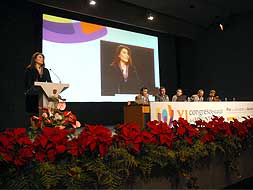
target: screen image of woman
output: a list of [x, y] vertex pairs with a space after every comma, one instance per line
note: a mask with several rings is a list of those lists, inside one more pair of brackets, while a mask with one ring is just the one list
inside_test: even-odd
[[[112, 52], [111, 61], [109, 65], [107, 60], [110, 60], [109, 56], [110, 52], [109, 52], [109, 48], [105, 48], [103, 53], [100, 55], [102, 56], [101, 63], [102, 72], [101, 77], [102, 75], [101, 86], [101, 96], [112, 96], [116, 94], [136, 94], [140, 88], [145, 84], [146, 85], [143, 79], [145, 79], [141, 73], [145, 73], [145, 69], [150, 69], [143, 67], [141, 69], [141, 64], [136, 65], [138, 58], [132, 56], [132, 52], [138, 48], [131, 48], [126, 45], [118, 44], [115, 49], [113, 54]], [[139, 52], [145, 52], [143, 47], [141, 50], [139, 47]], [[144, 56], [140, 55], [139, 58], [144, 57]], [[138, 63], [143, 61], [139, 59]], [[106, 51], [108, 53], [106, 56], [105, 54]], [[153, 77], [149, 77], [148, 81], [149, 79]], [[152, 88], [154, 84], [150, 87]]]

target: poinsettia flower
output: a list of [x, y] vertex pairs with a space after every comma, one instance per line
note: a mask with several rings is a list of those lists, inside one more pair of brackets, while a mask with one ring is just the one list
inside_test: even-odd
[[175, 137], [175, 134], [174, 134], [172, 129], [170, 128], [166, 122], [150, 121], [152, 122], [148, 122], [147, 125], [150, 129], [150, 133], [156, 136], [158, 140], [158, 144], [164, 145], [170, 147], [172, 146], [172, 142]]
[[133, 123], [126, 123], [128, 124], [118, 125], [116, 128], [116, 135], [114, 135], [114, 139], [118, 144], [120, 146], [127, 147], [129, 150], [134, 152], [137, 153], [140, 151], [140, 144], [143, 141], [141, 131], [139, 126]]
[[204, 143], [208, 142], [212, 142], [215, 138], [216, 137], [212, 134], [210, 134], [208, 133], [204, 135], [201, 139], [202, 142]]
[[70, 154], [74, 156], [78, 156], [78, 155], [83, 153], [83, 149], [81, 148], [82, 146], [79, 142], [77, 138], [74, 138], [69, 141], [67, 143], [68, 150]]
[[240, 122], [236, 119], [234, 119], [233, 123], [229, 126], [235, 131], [235, 135], [241, 139], [241, 140], [245, 138], [248, 134], [248, 129], [246, 125], [244, 124], [246, 123]]
[[156, 144], [157, 142], [157, 141], [154, 135], [147, 131], [142, 131], [142, 139], [144, 143], [151, 144]]
[[35, 139], [33, 143], [34, 148], [36, 153], [36, 159], [41, 162], [50, 161], [54, 161], [57, 155], [63, 153], [67, 151], [67, 146], [66, 146], [69, 140], [68, 137], [69, 133], [70, 134], [75, 132], [71, 130], [59, 129], [59, 127], [54, 128], [44, 127], [41, 133]]
[[177, 135], [184, 135], [186, 131], [187, 130], [183, 127], [179, 126], [177, 129]]
[[112, 137], [111, 130], [101, 125], [86, 125], [83, 129], [81, 133], [79, 135], [77, 140], [78, 142], [78, 144], [82, 145], [77, 147], [78, 151], [74, 150], [73, 153], [82, 153], [87, 150], [89, 150], [93, 152], [97, 149], [99, 153], [102, 158], [108, 151], [112, 143]]
[[188, 124], [187, 126], [186, 124], [187, 134], [189, 137], [193, 137], [199, 134], [199, 130], [191, 125]]
[[32, 159], [33, 155], [32, 143], [30, 139], [28, 137], [26, 133], [26, 129], [24, 128], [16, 128], [14, 129], [8, 129], [0, 134], [0, 154], [5, 160], [13, 163], [14, 165], [19, 166], [23, 165]]

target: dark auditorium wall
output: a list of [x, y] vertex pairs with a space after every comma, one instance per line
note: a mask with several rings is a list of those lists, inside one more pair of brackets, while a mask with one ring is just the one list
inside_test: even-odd
[[178, 73], [178, 80], [179, 86], [185, 89], [186, 94], [190, 95], [196, 92], [199, 88], [203, 88], [206, 92], [206, 96], [208, 95], [208, 91], [213, 88], [216, 89], [223, 101], [226, 96], [230, 100], [235, 99], [244, 101], [249, 100], [253, 101], [253, 87], [252, 89], [253, 79], [252, 75], [253, 67], [253, 55], [252, 51], [253, 37], [253, 13], [250, 13], [242, 15], [236, 15], [232, 16], [226, 21], [223, 32], [220, 31], [218, 27], [212, 26], [197, 39], [193, 40], [185, 38], [176, 38], [176, 54]]
[[194, 42], [192, 39], [179, 37], [175, 37], [175, 47], [176, 51], [175, 54], [176, 58], [177, 78], [178, 83], [177, 87], [182, 89], [184, 94], [188, 96], [189, 96], [194, 93], [195, 89], [195, 71], [194, 54], [195, 56]]
[[24, 85], [23, 81], [24, 75], [24, 70], [25, 66], [29, 64], [31, 55], [35, 51], [41, 50], [40, 49], [41, 44], [37, 42], [40, 41], [37, 34], [41, 32], [40, 31], [37, 25], [38, 15], [31, 5], [26, 3], [22, 1], [1, 1], [1, 32], [2, 36], [1, 55], [1, 61], [0, 78], [2, 87], [1, 88], [1, 105], [0, 130], [4, 128], [11, 127], [24, 127], [24, 121], [25, 117], [24, 113], [25, 109], [24, 104]]

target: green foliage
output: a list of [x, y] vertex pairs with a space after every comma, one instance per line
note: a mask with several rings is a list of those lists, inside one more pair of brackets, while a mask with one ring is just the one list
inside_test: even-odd
[[239, 176], [240, 175], [238, 165], [238, 158], [243, 150], [243, 148], [240, 140], [237, 138], [233, 136], [229, 136], [227, 137], [218, 139], [217, 142], [217, 144], [221, 147], [222, 147], [224, 157], [224, 161], [226, 169], [231, 173], [234, 173]]
[[33, 165], [29, 165], [17, 168], [10, 164], [6, 162], [5, 163], [3, 166], [1, 161], [1, 170], [3, 171], [5, 171], [0, 173], [1, 183], [1, 188], [16, 189], [28, 189], [39, 188], [37, 184], [35, 182], [33, 177], [35, 176], [31, 175], [31, 172], [35, 170], [35, 166]]
[[149, 177], [163, 175], [167, 176], [171, 176], [176, 170], [178, 168], [176, 159], [174, 151], [171, 150], [164, 146], [160, 146], [151, 144], [144, 144], [141, 150], [142, 150], [136, 158], [136, 159], [138, 163], [138, 170], [140, 174], [143, 179], [148, 179]]
[[120, 178], [113, 170], [113, 169], [107, 166], [101, 158], [96, 158], [98, 159], [91, 160], [85, 164], [83, 166], [83, 170], [87, 172], [87, 174], [91, 177], [90, 179], [88, 188], [103, 189], [113, 189], [118, 188], [120, 184], [119, 185]]
[[36, 170], [36, 174], [38, 175], [40, 182], [42, 188], [45, 189], [49, 189], [56, 188], [58, 184], [60, 184], [61, 179], [64, 177], [65, 172], [66, 171], [57, 165], [52, 163], [45, 162], [47, 163], [45, 163], [39, 164], [37, 169]]

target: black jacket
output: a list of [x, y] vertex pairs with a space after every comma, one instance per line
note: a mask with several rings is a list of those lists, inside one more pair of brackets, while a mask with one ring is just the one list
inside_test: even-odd
[[38, 99], [39, 89], [33, 86], [35, 81], [42, 82], [52, 82], [48, 69], [44, 68], [43, 69], [43, 74], [40, 78], [40, 76], [37, 70], [33, 67], [28, 67], [25, 72], [25, 76], [24, 80], [25, 86], [24, 92], [25, 94], [25, 98], [26, 112], [32, 114], [38, 114]]
[[25, 92], [26, 92], [33, 86], [35, 81], [40, 82], [52, 82], [49, 71], [47, 70], [49, 69], [43, 68], [43, 74], [40, 78], [40, 76], [36, 68], [32, 67], [30, 67], [26, 69], [25, 74], [25, 80], [24, 78], [25, 84]]
[[136, 68], [133, 66], [129, 66], [128, 71], [128, 77], [126, 81], [124, 79], [121, 71], [119, 67], [115, 66], [110, 66], [108, 70], [102, 74], [101, 91], [101, 95], [104, 96], [112, 96], [116, 94], [137, 94], [142, 86], [141, 81], [138, 75]]

